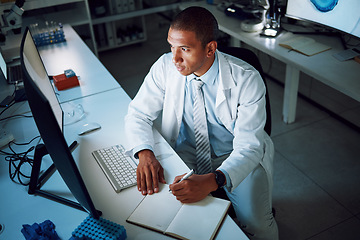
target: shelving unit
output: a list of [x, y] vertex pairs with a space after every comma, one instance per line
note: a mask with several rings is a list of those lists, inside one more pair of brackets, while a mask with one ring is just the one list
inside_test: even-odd
[[[100, 29], [100, 33], [105, 35], [106, 37], [97, 36], [95, 37], [101, 41], [97, 41], [98, 45], [98, 51], [104, 51], [128, 45], [146, 41], [147, 37], [145, 19], [145, 15], [177, 9], [179, 5], [176, 3], [143, 9], [143, 0], [109, 0], [101, 1], [104, 6], [95, 6], [96, 0], [89, 0], [89, 4], [91, 9], [92, 23], [95, 29]], [[93, 7], [103, 7], [106, 12], [100, 16], [95, 16]], [[120, 5], [125, 3], [128, 7], [123, 8]], [[99, 31], [95, 30], [98, 35]]]
[[[147, 37], [145, 19], [145, 15], [177, 9], [178, 3], [169, 4], [148, 8], [143, 8], [143, 0], [44, 0], [26, 0], [23, 8], [25, 11], [23, 15], [23, 26], [38, 23], [51, 22], [51, 21], [64, 24], [70, 24], [78, 33], [97, 56], [99, 52], [145, 41]], [[0, 3], [0, 10], [1, 14], [5, 10], [10, 9], [14, 2]]]
[[[137, 12], [143, 9], [142, 0], [104, 0], [106, 1], [89, 0], [89, 5], [91, 10], [92, 22], [95, 32], [95, 38], [97, 43], [98, 51], [103, 51], [145, 41], [147, 40], [145, 20], [143, 15], [137, 15], [131, 14]], [[116, 16], [121, 16], [131, 13], [129, 17], [120, 19], [116, 19]]]
[[[22, 16], [23, 26], [22, 31], [25, 26], [29, 26], [38, 23], [41, 27], [46, 21], [51, 22], [55, 22], [64, 24], [69, 24], [76, 29], [79, 28], [83, 28], [86, 33], [89, 40], [87, 42], [92, 51], [97, 54], [97, 51], [95, 39], [95, 35], [93, 31], [88, 3], [88, 0], [59, 0], [55, 1], [51, 0], [26, 0], [23, 7], [24, 13]], [[0, 3], [0, 12], [10, 9], [15, 2], [8, 2], [6, 3]], [[9, 36], [13, 38], [13, 36]]]

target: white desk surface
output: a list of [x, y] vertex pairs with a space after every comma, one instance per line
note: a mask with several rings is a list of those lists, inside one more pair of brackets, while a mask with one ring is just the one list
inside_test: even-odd
[[56, 91], [59, 95], [59, 101], [64, 102], [72, 100], [81, 96], [82, 97], [106, 91], [111, 89], [121, 87], [118, 83], [82, 40], [70, 25], [64, 25], [64, 30], [66, 41], [62, 43], [44, 46], [39, 47], [39, 52], [49, 76], [56, 75], [64, 73], [64, 70], [69, 69], [73, 69], [77, 76], [79, 76], [80, 87], [76, 87], [61, 91]]
[[[126, 140], [123, 131], [124, 119], [130, 99], [123, 89], [119, 86], [99, 61], [89, 58], [89, 65], [78, 55], [79, 59], [71, 64], [72, 68], [82, 74], [87, 72], [96, 74], [98, 70], [104, 74], [102, 80], [106, 86], [100, 90], [92, 85], [102, 85], [94, 78], [86, 85], [82, 85], [77, 89], [70, 89], [68, 93], [62, 95], [63, 105], [68, 101], [75, 104], [81, 104], [86, 114], [85, 118], [78, 122], [65, 126], [64, 133], [69, 144], [76, 140], [79, 144], [73, 153], [91, 197], [97, 209], [103, 212], [102, 217], [123, 225], [127, 231], [128, 239], [171, 239], [166, 236], [125, 222], [125, 220], [135, 208], [142, 198], [135, 186], [116, 194], [100, 168], [91, 154], [92, 151], [103, 147], [119, 144], [126, 146]], [[57, 232], [61, 239], [69, 239], [73, 230], [89, 215], [84, 212], [44, 198], [27, 194], [27, 187], [14, 183], [9, 179], [8, 166], [4, 155], [0, 155], [0, 191], [2, 192], [0, 208], [0, 223], [5, 225], [4, 231], [0, 235], [0, 239], [23, 239], [21, 231], [23, 224], [40, 223], [47, 219], [51, 220], [55, 224]], [[160, 135], [154, 130], [156, 142], [155, 153], [164, 168], [166, 181], [170, 184], [175, 176], [187, 172], [188, 168]], [[18, 118], [1, 122], [1, 126], [13, 134], [16, 142], [20, 143], [29, 141], [38, 134], [33, 118]], [[245, 235], [230, 217], [227, 215], [218, 233], [217, 239], [248, 239]], [[56, 172], [41, 189], [73, 199], [72, 195], [57, 172]], [[54, 46], [40, 51], [46, 67], [55, 71], [65, 68], [66, 61], [57, 65], [59, 51], [58, 46]], [[83, 136], [77, 136], [78, 126], [88, 122], [97, 122], [103, 127], [99, 130]], [[14, 146], [15, 151], [19, 152], [27, 150], [30, 146]], [[43, 162], [43, 170], [51, 164], [50, 158], [46, 156]], [[12, 114], [18, 113], [17, 109], [23, 114], [22, 107], [11, 110]], [[30, 174], [31, 168], [28, 166], [23, 169], [24, 173]], [[68, 38], [68, 43], [70, 47], [72, 38]], [[11, 151], [5, 147], [4, 151]], [[72, 29], [68, 28], [66, 33]]]
[[[122, 88], [119, 84], [83, 41], [70, 25], [64, 25], [63, 29], [66, 37], [66, 42], [39, 47], [38, 50], [44, 65], [49, 76], [61, 74], [67, 69], [73, 69], [79, 79], [80, 86], [60, 91], [55, 88], [58, 98], [61, 103], [87, 96], [107, 91], [116, 88]], [[17, 103], [10, 111], [6, 111], [3, 117], [9, 116], [16, 109], [18, 114], [31, 111], [26, 101], [21, 103]], [[12, 94], [14, 90], [14, 86], [1, 81], [0, 84], [0, 101], [8, 95]]]
[[[63, 29], [65, 34], [66, 42], [38, 47], [38, 50], [47, 72], [49, 76], [62, 74], [67, 69], [72, 69], [79, 78], [80, 87], [76, 87], [65, 90], [59, 91], [55, 88], [60, 102], [70, 101], [77, 98], [99, 93], [102, 92], [121, 87], [116, 80], [83, 41], [80, 37], [70, 25], [64, 25]], [[1, 90], [0, 92], [0, 96], [6, 93], [9, 94], [13, 90], [13, 86], [6, 86], [5, 83], [0, 83]], [[21, 38], [23, 35], [17, 35], [17, 38]]]
[[[123, 117], [130, 99], [122, 89], [118, 88], [109, 91], [75, 100], [74, 104], [82, 104], [86, 113], [86, 118], [65, 128], [64, 133], [69, 144], [75, 140], [79, 143], [73, 154], [96, 208], [103, 212], [102, 217], [120, 224], [126, 228], [128, 239], [171, 239], [166, 236], [125, 222], [127, 218], [141, 200], [143, 196], [133, 187], [116, 194], [100, 168], [91, 154], [93, 150], [104, 147], [119, 144], [126, 146], [126, 140], [123, 135]], [[27, 194], [27, 188], [13, 183], [9, 178], [7, 170], [7, 164], [4, 160], [4, 156], [0, 156], [0, 189], [3, 193], [0, 208], [0, 222], [6, 226], [4, 232], [0, 235], [0, 239], [21, 239], [21, 232], [22, 224], [28, 224], [39, 223], [49, 219], [54, 222], [57, 232], [62, 239], [70, 238], [71, 232], [86, 218], [87, 213], [63, 205], [41, 197]], [[160, 135], [155, 130], [155, 138], [157, 142], [155, 149], [155, 153], [164, 168], [166, 181], [170, 184], [175, 176], [187, 172], [188, 168]], [[8, 122], [7, 129], [11, 129], [17, 142], [25, 142], [38, 134], [33, 119], [20, 118]], [[248, 239], [231, 218], [227, 216], [218, 234], [217, 239]], [[42, 190], [47, 190], [72, 199], [71, 194], [57, 172], [56, 172], [42, 188]], [[103, 128], [90, 134], [82, 136], [77, 135], [77, 127], [87, 122], [98, 122]], [[46, 157], [44, 167], [50, 165], [50, 160]], [[15, 149], [19, 151], [28, 148], [20, 147]], [[108, 102], [105, 108], [103, 102]]]

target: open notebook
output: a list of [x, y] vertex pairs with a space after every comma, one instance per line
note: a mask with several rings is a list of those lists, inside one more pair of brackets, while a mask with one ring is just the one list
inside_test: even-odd
[[173, 194], [168, 191], [168, 185], [162, 184], [160, 193], [145, 196], [142, 201], [128, 218], [127, 221], [131, 223], [181, 239], [213, 239], [227, 212], [230, 205], [229, 201], [209, 196], [198, 202], [190, 204], [183, 204], [177, 200]]
[[327, 45], [318, 42], [313, 39], [308, 37], [304, 37], [300, 36], [301, 37], [295, 37], [289, 40], [284, 41], [279, 43], [280, 46], [299, 52], [307, 56], [312, 56], [319, 53], [329, 50], [331, 47]]

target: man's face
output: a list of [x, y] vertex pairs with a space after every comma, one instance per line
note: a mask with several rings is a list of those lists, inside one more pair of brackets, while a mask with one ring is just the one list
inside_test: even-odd
[[213, 60], [213, 54], [209, 54], [208, 45], [204, 48], [201, 43], [196, 37], [196, 33], [189, 31], [183, 31], [170, 28], [168, 34], [167, 40], [170, 45], [173, 56], [173, 62], [180, 73], [185, 76], [189, 75], [193, 73], [198, 76], [203, 75], [211, 67]]

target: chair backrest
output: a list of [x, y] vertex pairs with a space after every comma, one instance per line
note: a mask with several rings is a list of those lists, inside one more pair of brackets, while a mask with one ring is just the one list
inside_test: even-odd
[[271, 131], [271, 112], [269, 96], [267, 85], [262, 67], [258, 58], [256, 54], [250, 50], [245, 48], [235, 47], [219, 47], [219, 51], [223, 52], [243, 60], [253, 66], [260, 74], [264, 82], [266, 89], [266, 111], [267, 117], [264, 129], [270, 137]]

